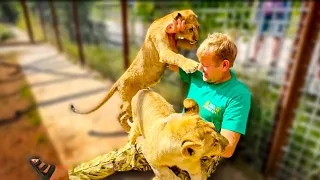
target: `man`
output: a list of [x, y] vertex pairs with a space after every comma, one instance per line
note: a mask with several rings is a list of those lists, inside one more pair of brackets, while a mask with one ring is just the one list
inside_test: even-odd
[[[181, 79], [190, 85], [187, 98], [192, 98], [200, 105], [200, 116], [207, 121], [212, 122], [220, 133], [229, 140], [229, 144], [222, 156], [228, 158], [232, 156], [240, 138], [241, 134], [245, 135], [247, 120], [251, 103], [251, 95], [247, 87], [237, 79], [234, 73], [229, 69], [233, 66], [237, 53], [237, 47], [226, 35], [219, 33], [215, 33], [208, 36], [200, 46], [197, 51], [197, 56], [200, 62], [199, 71], [192, 74], [187, 74], [176, 66], [169, 65], [169, 68], [174, 71], [179, 72]], [[167, 28], [167, 33], [173, 34], [184, 28], [184, 22], [177, 21]], [[174, 42], [174, 37], [169, 35], [170, 40]]]
[[[208, 121], [213, 123], [219, 132], [228, 139], [229, 144], [222, 156], [227, 158], [232, 156], [239, 140], [241, 134], [245, 134], [248, 114], [249, 113], [251, 97], [249, 90], [241, 82], [237, 80], [235, 74], [229, 69], [232, 67], [237, 54], [237, 50], [236, 46], [226, 35], [219, 33], [215, 33], [207, 37], [197, 51], [197, 55], [200, 61], [199, 70], [192, 74], [187, 74], [180, 69], [174, 66], [170, 66], [171, 69], [180, 73], [181, 79], [190, 84], [189, 91], [187, 97], [193, 99], [199, 104], [201, 117]], [[114, 166], [110, 167], [112, 163], [117, 164], [116, 162], [103, 161], [105, 159], [110, 158], [107, 154], [90, 162], [84, 163], [75, 168], [69, 170], [69, 176], [67, 169], [61, 168], [54, 169], [48, 172], [53, 172], [52, 179], [67, 179], [71, 176], [79, 176], [89, 178], [98, 174], [98, 175], [108, 171], [112, 172], [116, 171]], [[174, 34], [184, 29], [184, 22], [177, 20], [168, 26], [167, 31], [172, 46], [175, 45]], [[128, 159], [145, 159], [136, 149], [137, 154], [123, 153], [130, 154]], [[44, 165], [39, 159], [32, 159], [32, 164], [38, 164], [40, 170]], [[47, 174], [51, 164], [43, 169], [43, 174]], [[132, 169], [140, 169], [135, 167], [130, 166], [131, 168], [126, 167], [125, 170], [128, 171]], [[123, 149], [118, 151], [124, 152], [131, 151], [131, 149]], [[207, 167], [214, 167], [211, 162]], [[103, 163], [108, 165], [106, 166], [100, 165]], [[102, 163], [97, 165], [97, 161]], [[142, 165], [147, 167], [147, 164]]]

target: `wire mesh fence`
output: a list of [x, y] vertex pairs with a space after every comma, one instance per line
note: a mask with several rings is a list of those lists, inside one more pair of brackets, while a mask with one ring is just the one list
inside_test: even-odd
[[[295, 33], [298, 28], [297, 22], [299, 18], [299, 12], [301, 7], [301, 3], [289, 4], [273, 4], [272, 10], [268, 10], [266, 3], [260, 3], [256, 5], [257, 10], [255, 12], [254, 19], [251, 19], [251, 23], [255, 25], [254, 33], [247, 40], [246, 44], [241, 38], [237, 41], [239, 49], [239, 56], [240, 63], [235, 67], [240, 74], [240, 78], [249, 86], [252, 93], [252, 103], [247, 130], [247, 134], [241, 140], [237, 151], [238, 157], [251, 165], [251, 167], [259, 171], [264, 170], [267, 159], [272, 138], [272, 135], [275, 124], [274, 120], [278, 102], [280, 97], [280, 88], [288, 83], [285, 79], [286, 70], [290, 60], [290, 53], [296, 46], [292, 43]], [[278, 48], [272, 48], [276, 44]]]
[[306, 82], [302, 90], [302, 96], [300, 99], [299, 107], [295, 110], [295, 118], [292, 126], [289, 130], [289, 137], [288, 142], [282, 149], [284, 152], [284, 156], [279, 164], [279, 168], [277, 172], [277, 179], [320, 179], [320, 115], [320, 80], [318, 76], [318, 63], [320, 59], [320, 42], [318, 38], [316, 47], [313, 52], [312, 61], [308, 69], [308, 73], [306, 78]]

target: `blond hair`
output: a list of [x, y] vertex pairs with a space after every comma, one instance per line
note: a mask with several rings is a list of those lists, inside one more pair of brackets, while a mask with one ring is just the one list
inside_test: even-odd
[[212, 33], [214, 34], [209, 34], [208, 36], [203, 42], [200, 46], [197, 51], [197, 55], [201, 57], [202, 56], [207, 52], [210, 51], [214, 52], [214, 55], [220, 59], [222, 61], [227, 59], [230, 63], [230, 67], [232, 67], [234, 62], [237, 55], [237, 49], [236, 45], [232, 42], [231, 38], [224, 34], [220, 33]]

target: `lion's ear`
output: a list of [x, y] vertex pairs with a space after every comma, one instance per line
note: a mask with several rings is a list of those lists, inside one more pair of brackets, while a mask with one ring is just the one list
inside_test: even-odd
[[183, 156], [193, 156], [196, 152], [197, 151], [202, 149], [202, 144], [200, 142], [196, 142], [191, 140], [184, 140], [182, 143], [181, 148], [181, 152]]
[[182, 18], [182, 15], [179, 13], [178, 12], [174, 19], [177, 20], [180, 18]]
[[198, 104], [192, 99], [189, 98], [185, 99], [183, 103], [184, 107], [184, 112], [187, 114], [199, 114], [199, 108]]

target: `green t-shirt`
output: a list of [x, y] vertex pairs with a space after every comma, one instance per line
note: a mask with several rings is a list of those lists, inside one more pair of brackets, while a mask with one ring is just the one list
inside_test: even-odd
[[191, 85], [190, 86], [188, 91], [187, 98], [191, 98], [197, 102], [200, 108], [200, 116], [206, 121], [214, 123], [216, 128], [220, 133], [221, 128], [240, 133], [244, 135], [246, 132], [246, 128], [248, 116], [251, 104], [251, 94], [246, 86], [236, 78], [236, 76], [233, 71], [230, 71], [232, 78], [225, 82], [217, 84], [209, 83], [203, 81], [202, 76], [203, 76], [201, 71], [196, 71], [195, 73], [189, 74], [185, 73], [182, 69], [179, 69], [180, 78], [184, 81]]

